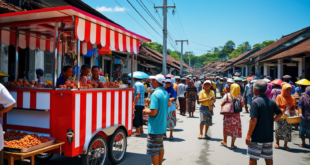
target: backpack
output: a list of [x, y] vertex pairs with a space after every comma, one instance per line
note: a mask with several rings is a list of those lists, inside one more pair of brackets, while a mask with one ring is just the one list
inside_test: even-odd
[[233, 99], [233, 103], [234, 113], [238, 113], [242, 112], [242, 108], [240, 100], [237, 98], [235, 99]]

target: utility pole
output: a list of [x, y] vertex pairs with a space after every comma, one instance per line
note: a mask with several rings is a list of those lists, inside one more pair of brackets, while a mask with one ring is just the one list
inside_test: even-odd
[[188, 45], [188, 40], [177, 40], [175, 41], [177, 45], [177, 42], [181, 42], [181, 52], [180, 67], [180, 74], [182, 77], [183, 73], [183, 42], [187, 42]]
[[164, 9], [163, 10], [163, 18], [164, 16], [163, 25], [164, 25], [163, 28], [164, 28], [163, 31], [163, 59], [162, 74], [165, 75], [166, 75], [166, 70], [167, 66], [166, 68], [167, 56], [167, 16], [168, 8], [175, 8], [175, 4], [174, 6], [167, 6], [167, 0], [163, 0], [163, 6], [154, 6], [155, 9], [160, 8]]
[[186, 51], [188, 52], [184, 52], [187, 53], [189, 56], [189, 73], [191, 73], [190, 60], [190, 54], [194, 53], [191, 51]]

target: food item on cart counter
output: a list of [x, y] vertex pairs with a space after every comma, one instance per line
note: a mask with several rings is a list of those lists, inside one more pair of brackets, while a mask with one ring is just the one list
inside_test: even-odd
[[22, 132], [14, 130], [10, 130], [10, 131], [5, 132], [4, 137], [4, 139], [8, 139], [12, 138], [19, 137], [27, 135], [27, 133], [26, 132]]
[[16, 148], [20, 149], [25, 148], [27, 148], [44, 143], [49, 141], [49, 139], [42, 136], [39, 137], [37, 134], [29, 134], [31, 135], [26, 135], [26, 136], [18, 140], [6, 141], [4, 141], [5, 145], [5, 147]]

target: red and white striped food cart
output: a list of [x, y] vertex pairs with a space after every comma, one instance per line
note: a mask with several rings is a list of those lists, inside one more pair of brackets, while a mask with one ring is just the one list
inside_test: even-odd
[[[127, 30], [119, 26], [71, 6], [59, 7], [35, 10], [3, 14], [0, 15], [0, 36], [1, 42], [7, 45], [13, 44], [16, 50], [15, 79], [18, 79], [18, 58], [20, 55], [18, 50], [27, 48], [53, 52], [53, 88], [9, 88], [10, 93], [17, 101], [15, 108], [4, 116], [3, 125], [5, 131], [10, 130], [18, 130], [36, 133], [56, 138], [57, 140], [67, 142], [63, 145], [61, 150], [53, 151], [53, 154], [60, 154], [70, 157], [81, 155], [84, 157], [84, 164], [97, 164], [104, 164], [105, 160], [109, 157], [110, 161], [116, 164], [122, 161], [126, 152], [127, 143], [126, 139], [132, 132], [132, 114], [133, 92], [133, 88], [111, 88], [79, 89], [79, 84], [77, 89], [60, 89], [55, 87], [57, 75], [57, 71], [62, 68], [57, 63], [59, 58], [71, 47], [78, 53], [77, 61], [80, 66], [80, 54], [86, 54], [87, 49], [97, 48], [99, 49], [103, 48], [131, 53], [131, 59], [133, 59], [133, 53], [138, 54], [140, 42], [149, 42], [150, 40]], [[43, 161], [51, 158], [52, 154], [37, 155], [37, 159]]]

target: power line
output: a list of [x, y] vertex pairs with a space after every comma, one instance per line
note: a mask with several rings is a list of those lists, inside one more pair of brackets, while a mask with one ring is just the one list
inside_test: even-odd
[[118, 5], [124, 9], [124, 11], [126, 11], [127, 14], [134, 20], [135, 20], [136, 23], [142, 27], [145, 31], [155, 39], [158, 41], [155, 37], [144, 28], [139, 22], [135, 19], [134, 18], [133, 16], [128, 13], [130, 12], [127, 12], [127, 10], [116, 0], [115, 0]]
[[191, 41], [189, 41], [189, 42], [199, 45], [207, 47], [213, 48], [215, 47], [205, 45]]
[[136, 9], [135, 10], [143, 19], [156, 33], [161, 37], [162, 37], [150, 24], [139, 12], [131, 3], [129, 0], [126, 1], [132, 6], [132, 8]]

